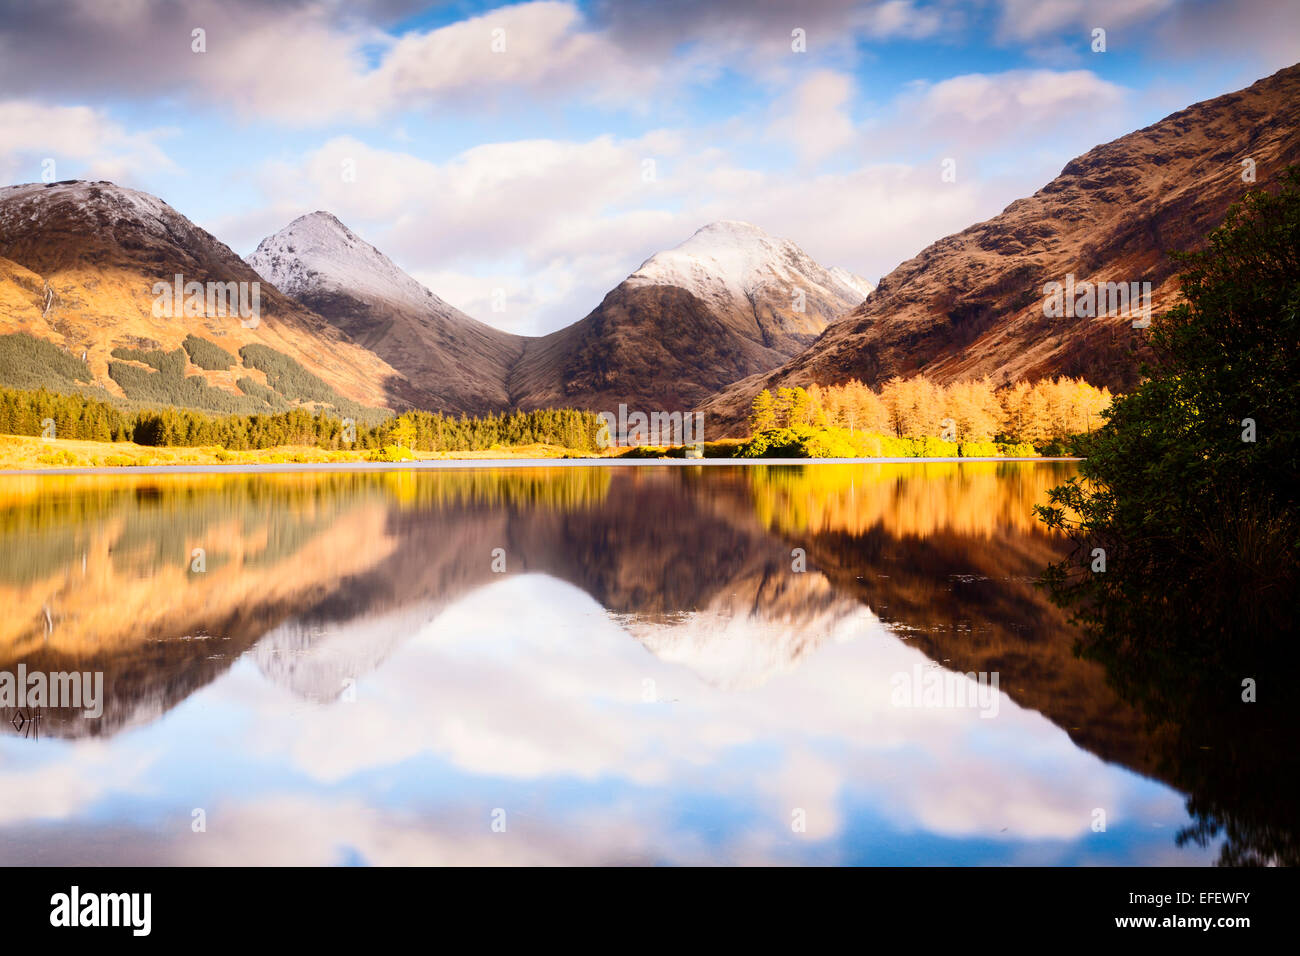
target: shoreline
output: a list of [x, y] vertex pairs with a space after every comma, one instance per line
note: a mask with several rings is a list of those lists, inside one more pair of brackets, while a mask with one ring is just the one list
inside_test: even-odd
[[314, 472], [352, 472], [431, 471], [474, 468], [633, 467], [683, 467], [777, 465], [781, 466], [887, 464], [1020, 462], [1038, 463], [1083, 461], [1077, 457], [816, 458], [646, 458], [612, 458], [452, 459], [399, 462], [240, 463], [234, 464], [114, 466], [19, 469], [0, 469], [0, 477], [71, 476], [130, 474], [145, 475], [181, 474], [240, 474]]

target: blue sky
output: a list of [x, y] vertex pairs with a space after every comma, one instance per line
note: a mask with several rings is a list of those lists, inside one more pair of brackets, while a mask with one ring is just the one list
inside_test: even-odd
[[[328, 209], [444, 298], [478, 318], [522, 333], [546, 332], [580, 318], [640, 262], [716, 218], [742, 219], [794, 240], [825, 265], [841, 265], [874, 281], [927, 244], [989, 216], [1048, 182], [1073, 156], [1202, 99], [1233, 91], [1300, 59], [1300, 6], [1288, 0], [1081, 0], [694, 2], [374, 3], [56, 0], [35, 4], [0, 1], [0, 181], [36, 181], [51, 158], [59, 178], [108, 179], [159, 195], [242, 254], [305, 211]], [[505, 312], [488, 309], [495, 289], [505, 290]], [[941, 179], [943, 160], [955, 160], [956, 180]], [[1105, 51], [1093, 50], [1096, 29], [1105, 30]], [[195, 29], [203, 30], [203, 52], [194, 51]]]

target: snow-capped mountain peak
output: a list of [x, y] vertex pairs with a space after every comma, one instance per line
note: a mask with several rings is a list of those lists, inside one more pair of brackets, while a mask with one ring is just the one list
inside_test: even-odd
[[143, 228], [155, 235], [167, 235], [183, 217], [158, 197], [106, 181], [71, 180], [51, 183], [31, 183], [0, 187], [0, 215], [10, 226], [17, 227], [25, 223], [34, 224], [51, 215], [93, 223], [96, 230], [130, 222], [133, 228]]
[[277, 233], [264, 239], [246, 260], [260, 275], [287, 295], [297, 297], [305, 293], [346, 292], [349, 296], [403, 303], [440, 311], [452, 308], [403, 271], [377, 249], [360, 238], [335, 216], [327, 211], [317, 211], [297, 218]]
[[478, 415], [510, 404], [505, 378], [523, 350], [523, 339], [478, 321], [445, 302], [328, 212], [318, 211], [302, 216], [262, 241], [246, 262], [281, 291], [327, 320], [354, 341], [377, 354], [425, 392], [426, 407]]
[[828, 269], [820, 265], [792, 241], [771, 236], [757, 226], [744, 221], [720, 220], [703, 226], [677, 247], [652, 255], [626, 280], [632, 285], [671, 285], [684, 288], [708, 302], [730, 299], [739, 302], [750, 301], [763, 290], [790, 296], [797, 290], [844, 303], [843, 311], [858, 304], [872, 288], [865, 280], [842, 269]]

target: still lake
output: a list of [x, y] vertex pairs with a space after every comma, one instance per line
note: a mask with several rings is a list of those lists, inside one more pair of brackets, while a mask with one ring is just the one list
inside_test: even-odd
[[0, 476], [0, 672], [103, 672], [102, 717], [69, 708], [5, 706], [0, 745], [0, 864], [451, 864], [496, 863], [1203, 864], [1219, 857], [1222, 836], [1188, 840], [1190, 789], [1214, 770], [1170, 762], [1158, 732], [1113, 690], [1101, 665], [1074, 656], [1071, 627], [1032, 582], [1065, 545], [1036, 525], [1029, 509], [1076, 469], [1070, 462], [781, 466], [493, 468], [371, 473], [52, 476]]

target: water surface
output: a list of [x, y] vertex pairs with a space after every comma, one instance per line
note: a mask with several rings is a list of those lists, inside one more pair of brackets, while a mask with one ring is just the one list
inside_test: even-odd
[[[361, 864], [559, 863], [1192, 864], [1213, 862], [1224, 846], [1217, 831], [1190, 838], [1189, 798], [1214, 767], [1170, 766], [1166, 738], [1111, 688], [1102, 666], [1075, 657], [1071, 627], [1032, 582], [1064, 545], [1035, 525], [1029, 509], [1076, 467], [1062, 462], [894, 465], [487, 469], [428, 472], [0, 477], [0, 671], [103, 671], [106, 702], [98, 720], [66, 709], [7, 708], [0, 743], [0, 863]], [[964, 674], [998, 676], [982, 696]], [[943, 684], [946, 695], [926, 701], [921, 688]]]

